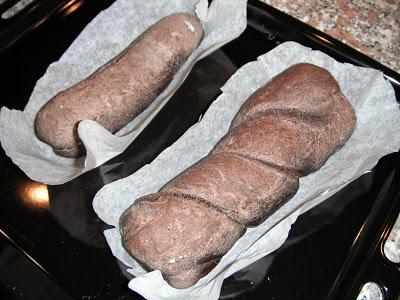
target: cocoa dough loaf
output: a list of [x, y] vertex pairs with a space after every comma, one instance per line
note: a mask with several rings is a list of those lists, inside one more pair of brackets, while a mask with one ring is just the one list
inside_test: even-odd
[[328, 71], [310, 64], [298, 64], [287, 69], [254, 93], [243, 105], [234, 119], [228, 132], [207, 156], [173, 179], [158, 192], [139, 199], [119, 218], [123, 247], [148, 270], [159, 269], [167, 281], [176, 288], [186, 288], [191, 286], [210, 271], [243, 233], [245, 227], [258, 225], [294, 196], [299, 186], [299, 178], [317, 170], [347, 141], [356, 126], [356, 118], [352, 107], [340, 90], [339, 85]]
[[42, 141], [52, 146], [57, 154], [66, 157], [77, 157], [84, 154], [84, 148], [77, 134], [78, 123], [82, 120], [94, 120], [114, 134], [138, 115], [160, 94], [192, 52], [198, 45], [203, 35], [202, 25], [196, 17], [187, 13], [176, 13], [165, 17], [153, 25], [134, 41], [121, 53], [81, 82], [58, 94], [44, 105], [37, 115], [34, 126], [37, 137]]

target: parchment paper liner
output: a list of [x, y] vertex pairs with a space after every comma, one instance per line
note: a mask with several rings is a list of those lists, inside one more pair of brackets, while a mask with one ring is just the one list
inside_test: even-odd
[[[168, 101], [184, 80], [195, 63], [202, 58], [238, 36], [243, 32], [246, 26], [246, 0], [214, 0], [208, 8], [208, 0], [166, 0], [152, 1], [130, 0], [118, 0], [107, 9], [98, 14], [86, 27], [57, 62], [50, 65], [43, 77], [39, 79], [23, 112], [2, 107], [0, 114], [0, 141], [6, 153], [31, 179], [49, 184], [62, 184], [96, 167], [123, 152]], [[86, 148], [87, 155], [77, 159], [61, 157], [55, 154], [50, 146], [38, 140], [33, 132], [33, 122], [38, 111], [45, 103], [60, 91], [73, 85], [86, 77], [123, 50], [138, 36], [152, 24], [163, 17], [177, 11], [189, 12], [198, 16], [204, 28], [204, 38], [162, 94], [140, 115], [114, 135], [95, 122], [86, 120], [79, 123], [78, 133]]]
[[[286, 42], [239, 69], [222, 88], [223, 93], [209, 108], [201, 121], [192, 127], [176, 142], [170, 147], [166, 149], [150, 164], [145, 166], [129, 177], [117, 181], [103, 187], [94, 198], [94, 209], [102, 220], [116, 228], [104, 232], [113, 254], [126, 265], [130, 267], [128, 271], [136, 277], [129, 282], [129, 287], [148, 299], [218, 299], [223, 279], [280, 247], [287, 237], [291, 226], [299, 215], [325, 200], [355, 179], [372, 169], [380, 158], [389, 153], [398, 151], [400, 144], [400, 114], [394, 91], [389, 82], [384, 79], [382, 73], [376, 70], [340, 63], [323, 53], [305, 47], [293, 42]], [[254, 228], [249, 228], [211, 272], [191, 288], [181, 290], [172, 288], [163, 279], [159, 271], [145, 272], [126, 252], [121, 245], [118, 227], [119, 215], [140, 196], [155, 192], [167, 182], [188, 167], [206, 155], [227, 131], [231, 121], [241, 105], [252, 93], [271, 78], [290, 66], [302, 62], [309, 62], [329, 70], [339, 83], [343, 92], [351, 102], [356, 112], [358, 120], [357, 127], [351, 138], [342, 149], [329, 159], [319, 171], [300, 179], [300, 188], [295, 196], [262, 224]]]

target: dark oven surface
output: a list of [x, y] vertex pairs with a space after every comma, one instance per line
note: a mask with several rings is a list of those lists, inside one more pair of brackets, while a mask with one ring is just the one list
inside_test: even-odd
[[[241, 36], [197, 64], [184, 84], [159, 114], [125, 152], [97, 168], [63, 185], [47, 186], [31, 181], [11, 161], [1, 148], [0, 249], [14, 248], [29, 262], [28, 267], [45, 274], [41, 280], [47, 280], [67, 298], [82, 299], [141, 299], [127, 288], [128, 281], [124, 268], [111, 253], [101, 232], [107, 228], [94, 213], [91, 203], [96, 192], [106, 184], [129, 175], [154, 158], [183, 134], [200, 116], [220, 93], [219, 88], [239, 67], [273, 48], [280, 43], [291, 40], [324, 52], [340, 61], [381, 69], [394, 85], [398, 99], [400, 94], [399, 75], [365, 56], [319, 32], [259, 2], [250, 1], [248, 7], [248, 27]], [[395, 153], [381, 159], [375, 168], [320, 205], [301, 216], [293, 226], [288, 238], [281, 248], [225, 280], [220, 297], [225, 299], [355, 299], [363, 283], [373, 280], [385, 288], [385, 299], [396, 299], [400, 294], [399, 266], [391, 263], [382, 255], [381, 248], [400, 210], [400, 173], [399, 154]], [[113, 1], [35, 1], [16, 20], [1, 21], [0, 70], [2, 81], [1, 106], [17, 109], [23, 109], [36, 82], [43, 74], [50, 63], [57, 60], [88, 22], [100, 11], [108, 7]], [[21, 298], [15, 285], [25, 286], [30, 272], [23, 272], [18, 280], [2, 275], [0, 290], [9, 297]], [[0, 273], [6, 274], [8, 268], [17, 266], [8, 262], [3, 250], [0, 255]], [[25, 294], [27, 300], [33, 298], [32, 294]], [[188, 104], [187, 98], [194, 99]], [[49, 293], [49, 299], [55, 298]]]

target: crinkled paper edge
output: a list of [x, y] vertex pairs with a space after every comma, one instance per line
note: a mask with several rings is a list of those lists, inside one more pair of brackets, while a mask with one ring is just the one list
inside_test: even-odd
[[[58, 61], [50, 65], [46, 73], [37, 83], [29, 101], [23, 112], [2, 107], [0, 115], [0, 138], [2, 146], [6, 153], [31, 179], [48, 184], [62, 184], [100, 165], [110, 159], [123, 152], [157, 114], [183, 82], [196, 62], [238, 36], [243, 32], [246, 26], [246, 6], [247, 0], [216, 0], [208, 7], [207, 0], [144, 1], [125, 1], [121, 0], [114, 3], [106, 10], [101, 12], [91, 21]], [[36, 138], [33, 128], [33, 122], [38, 110], [32, 103], [40, 103], [40, 107], [57, 93], [82, 80], [125, 48], [143, 31], [160, 18], [177, 11], [186, 11], [197, 14], [203, 25], [205, 35], [199, 46], [194, 51], [166, 89], [145, 111], [119, 132], [114, 135], [95, 122], [87, 120], [80, 122], [78, 129], [78, 133], [86, 148], [87, 156], [78, 158], [64, 158], [55, 154], [50, 147]], [[132, 31], [131, 38], [121, 41], [104, 23], [123, 27], [126, 12], [134, 10], [137, 6], [146, 7], [155, 14], [136, 21], [137, 27], [126, 29]], [[60, 74], [64, 75], [51, 86], [46, 86], [46, 78]], [[65, 64], [76, 65], [76, 69], [62, 70]], [[96, 66], [85, 67], [86, 61], [96, 61]], [[50, 97], [43, 97], [43, 90], [50, 92]], [[86, 45], [89, 50], [81, 49], [81, 44]], [[68, 79], [73, 72], [73, 79]], [[100, 32], [95, 28], [102, 28]]]

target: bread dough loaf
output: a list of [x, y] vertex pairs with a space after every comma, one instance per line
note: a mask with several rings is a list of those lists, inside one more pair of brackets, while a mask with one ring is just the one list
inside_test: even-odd
[[166, 184], [159, 192], [142, 197], [123, 213], [120, 220], [123, 247], [148, 270], [159, 269], [167, 281], [176, 288], [188, 288], [206, 274], [231, 247], [240, 236], [244, 227], [258, 225], [294, 196], [299, 186], [299, 178], [317, 170], [348, 140], [356, 125], [356, 118], [353, 108], [340, 90], [339, 85], [328, 71], [310, 64], [298, 64], [284, 71], [253, 94], [243, 105], [234, 119], [228, 132], [213, 149], [210, 154]]
[[111, 132], [115, 133], [142, 112], [164, 89], [172, 79], [175, 74], [200, 42], [203, 35], [202, 25], [196, 16], [186, 13], [175, 13], [164, 18], [153, 25], [133, 42], [121, 53], [84, 80], [66, 90], [59, 93], [45, 104], [38, 113], [34, 125], [37, 137], [42, 141], [52, 146], [57, 154], [66, 157], [77, 157], [84, 154], [84, 148], [77, 133], [78, 123], [82, 120], [94, 120]]

